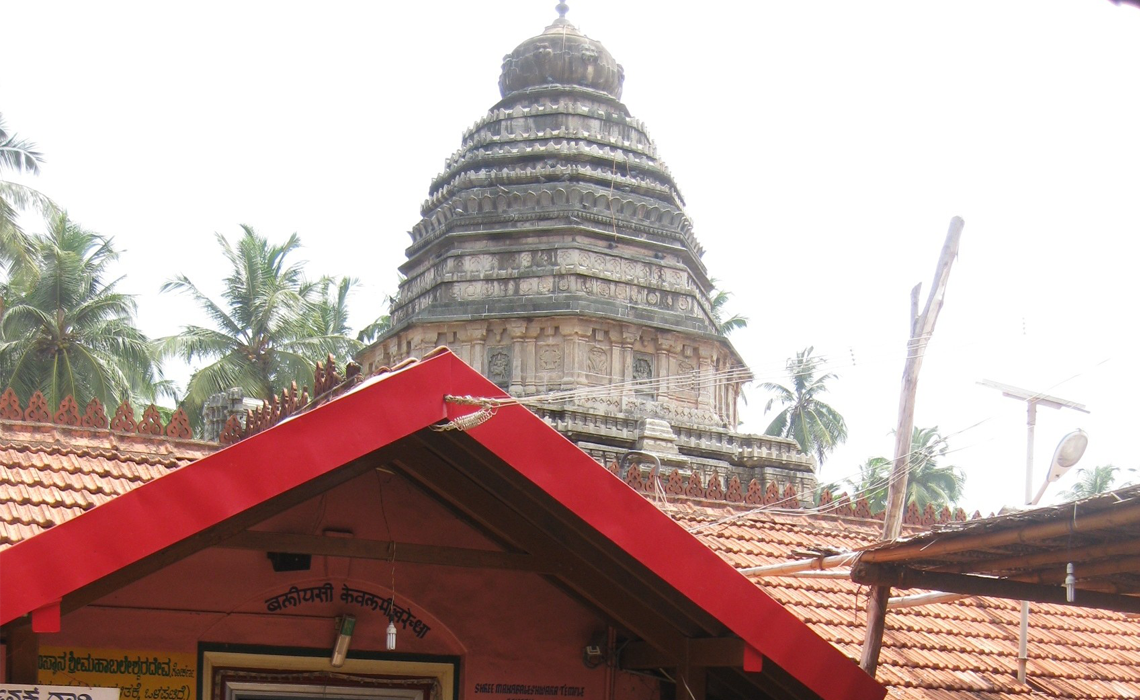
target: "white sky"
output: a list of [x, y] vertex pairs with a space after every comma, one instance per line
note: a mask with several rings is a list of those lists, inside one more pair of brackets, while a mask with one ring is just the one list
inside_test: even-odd
[[[709, 270], [752, 324], [731, 338], [759, 379], [780, 380], [785, 358], [811, 344], [840, 376], [829, 399], [848, 419], [850, 438], [823, 466], [824, 482], [851, 476], [866, 457], [891, 454], [912, 285], [929, 284], [951, 215], [967, 221], [944, 308], [920, 378], [916, 424], [940, 426], [968, 475], [966, 508], [990, 512], [1023, 499], [1025, 454], [1024, 405], [975, 384], [985, 377], [1086, 403], [1092, 414], [1040, 409], [1036, 447], [1039, 484], [1058, 439], [1080, 426], [1092, 439], [1081, 466], [1140, 467], [1132, 431], [1138, 423], [1136, 260], [1140, 242], [1140, 10], [1102, 0], [959, 0], [955, 2], [670, 2], [573, 0], [569, 19], [611, 51], [626, 70], [624, 102], [647, 125], [685, 194]], [[275, 240], [299, 231], [312, 274], [350, 274], [365, 283], [354, 301], [357, 326], [381, 313], [429, 183], [466, 128], [495, 103], [502, 56], [553, 20], [555, 0], [392, 2], [77, 2], [6, 0], [0, 55], [0, 107], [11, 129], [37, 142], [48, 161], [35, 185], [65, 206], [79, 223], [113, 237], [123, 251], [124, 289], [139, 294], [141, 328], [156, 338], [200, 319], [188, 301], [157, 292], [162, 282], [180, 271], [209, 289], [223, 272], [213, 235], [248, 223]], [[765, 397], [752, 388], [745, 429], [763, 431]]]

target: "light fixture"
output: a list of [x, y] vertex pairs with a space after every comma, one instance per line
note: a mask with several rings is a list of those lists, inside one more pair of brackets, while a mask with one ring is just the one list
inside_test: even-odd
[[393, 651], [396, 646], [396, 641], [397, 629], [394, 624], [394, 621], [390, 619], [389, 624], [386, 631], [387, 635], [387, 651]]
[[1067, 602], [1071, 603], [1075, 602], [1075, 596], [1076, 580], [1074, 570], [1074, 566], [1071, 562], [1066, 565], [1066, 575], [1065, 579], [1066, 597]]
[[1047, 477], [1036, 497], [1031, 501], [1031, 505], [1035, 505], [1040, 501], [1049, 485], [1061, 478], [1066, 472], [1080, 460], [1088, 446], [1088, 434], [1079, 429], [1063, 437], [1055, 451]]
[[583, 650], [583, 663], [587, 668], [592, 669], [596, 668], [606, 662], [606, 635], [603, 631], [592, 635]]
[[345, 662], [356, 622], [355, 617], [350, 615], [346, 615], [336, 619], [337, 638], [334, 645], [330, 662], [331, 666], [338, 668], [342, 666]]

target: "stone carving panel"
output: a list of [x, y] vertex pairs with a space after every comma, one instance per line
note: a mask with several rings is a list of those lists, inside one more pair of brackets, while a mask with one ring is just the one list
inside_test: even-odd
[[674, 384], [674, 396], [679, 399], [690, 401], [696, 401], [698, 397], [698, 378], [696, 374], [696, 369], [692, 363], [681, 359], [677, 364], [677, 378]]
[[509, 386], [511, 378], [511, 352], [509, 347], [497, 347], [487, 349], [487, 377], [498, 386], [505, 388]]
[[539, 347], [537, 353], [538, 367], [541, 372], [555, 373], [561, 372], [563, 363], [563, 356], [561, 347], [556, 345], [544, 345]]
[[601, 347], [593, 347], [588, 351], [587, 361], [588, 369], [591, 374], [601, 377], [609, 377], [609, 353]]
[[655, 375], [654, 368], [654, 358], [651, 354], [636, 352], [633, 357], [632, 378], [635, 383], [635, 393], [640, 397], [653, 399], [656, 395], [656, 388], [653, 381]]

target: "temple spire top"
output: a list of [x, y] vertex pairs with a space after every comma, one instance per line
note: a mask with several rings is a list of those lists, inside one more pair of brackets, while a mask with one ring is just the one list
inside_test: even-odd
[[555, 9], [559, 14], [559, 19], [565, 19], [565, 15], [568, 13], [569, 8], [566, 2], [562, 1], [557, 4]]

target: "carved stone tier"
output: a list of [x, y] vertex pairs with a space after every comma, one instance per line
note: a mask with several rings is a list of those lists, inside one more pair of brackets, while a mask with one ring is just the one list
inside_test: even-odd
[[669, 467], [702, 474], [778, 480], [805, 494], [814, 488], [813, 461], [782, 439], [736, 434], [737, 402], [749, 371], [731, 343], [719, 332], [710, 297], [713, 289], [679, 189], [646, 129], [620, 101], [624, 72], [606, 49], [560, 18], [543, 33], [524, 42], [504, 59], [499, 101], [463, 135], [460, 145], [432, 182], [400, 270], [404, 277], [390, 311], [391, 329], [357, 357], [369, 372], [445, 345], [509, 393], [520, 398], [563, 433], [594, 454], [645, 451]]
[[712, 287], [678, 187], [641, 122], [631, 117], [620, 100], [623, 71], [601, 44], [585, 37], [562, 17], [540, 35], [524, 42], [506, 58], [500, 83], [503, 99], [463, 135], [460, 146], [431, 184], [420, 222], [413, 227], [407, 261], [400, 269], [405, 278], [391, 310], [392, 335], [417, 323], [450, 321], [485, 316], [585, 315], [716, 337], [717, 331], [709, 297]]
[[[673, 425], [728, 427], [737, 425], [736, 403], [743, 383], [749, 378], [723, 337], [690, 335], [584, 315], [557, 317], [542, 314], [540, 318], [496, 318], [417, 324], [385, 338], [361, 355], [361, 361], [367, 371], [427, 352], [443, 344], [504, 389], [519, 397], [541, 396], [552, 406], [573, 406], [603, 415], [664, 419]], [[573, 392], [566, 396], [546, 396], [556, 392]], [[532, 310], [523, 316], [539, 316]]]

